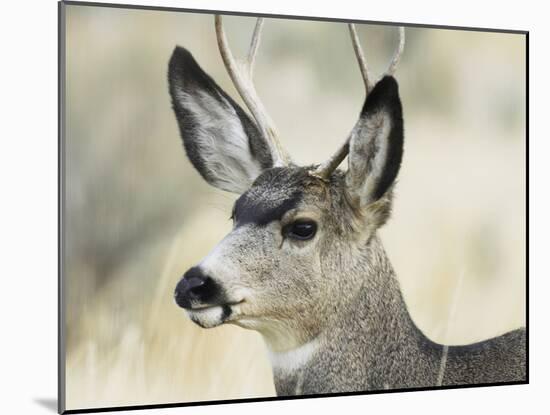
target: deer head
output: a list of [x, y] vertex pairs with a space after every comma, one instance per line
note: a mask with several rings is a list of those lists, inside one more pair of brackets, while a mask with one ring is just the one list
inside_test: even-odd
[[[236, 60], [229, 49], [221, 16], [215, 16], [217, 40], [223, 61], [236, 88], [250, 112], [250, 116], [202, 70], [189, 51], [176, 46], [169, 64], [169, 83], [172, 102], [187, 155], [194, 166], [206, 181], [217, 188], [241, 195], [232, 207], [233, 230], [201, 261], [185, 273], [175, 289], [176, 303], [185, 309], [192, 320], [203, 327], [213, 327], [226, 322], [261, 331], [271, 349], [278, 351], [293, 348], [307, 341], [322, 329], [323, 322], [354, 294], [361, 285], [361, 274], [352, 272], [359, 264], [368, 263], [368, 247], [377, 229], [385, 223], [390, 213], [392, 190], [401, 162], [403, 147], [403, 123], [397, 81], [392, 77], [404, 48], [404, 29], [400, 28], [399, 45], [385, 75], [375, 82], [369, 71], [353, 24], [348, 25], [366, 90], [366, 98], [357, 122], [345, 142], [332, 157], [322, 164], [302, 167], [293, 163], [278, 141], [276, 130], [257, 95], [252, 80], [255, 57], [258, 49], [263, 19], [258, 19], [246, 61]], [[348, 169], [344, 172], [336, 168], [348, 155]]]

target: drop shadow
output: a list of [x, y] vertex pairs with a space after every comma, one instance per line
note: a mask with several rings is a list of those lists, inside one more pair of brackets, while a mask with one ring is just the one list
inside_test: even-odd
[[57, 399], [53, 398], [36, 398], [35, 397], [34, 402], [43, 407], [55, 413], [57, 413], [58, 408], [57, 405]]

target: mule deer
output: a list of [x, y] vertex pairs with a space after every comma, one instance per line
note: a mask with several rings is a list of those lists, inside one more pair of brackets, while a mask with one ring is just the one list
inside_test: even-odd
[[[232, 210], [233, 230], [197, 265], [187, 271], [175, 288], [175, 302], [186, 310], [192, 321], [206, 329], [227, 323], [259, 331], [266, 343], [273, 370], [275, 386], [278, 396], [448, 385], [521, 381], [526, 380], [525, 331], [524, 327], [482, 342], [464, 346], [445, 346], [431, 341], [413, 323], [401, 294], [399, 284], [376, 231], [388, 220], [392, 201], [392, 190], [402, 160], [404, 132], [398, 85], [393, 75], [404, 49], [404, 28], [399, 29], [399, 45], [385, 75], [377, 83], [368, 69], [353, 23], [348, 26], [366, 90], [366, 99], [358, 120], [346, 141], [329, 160], [319, 165], [301, 167], [293, 163], [278, 141], [275, 128], [258, 97], [252, 82], [253, 71], [263, 20], [257, 19], [247, 60], [235, 60], [228, 45], [221, 16], [215, 16], [215, 25], [218, 44], [224, 63], [237, 90], [250, 111], [251, 117], [202, 70], [189, 51], [176, 46], [169, 64], [169, 88], [184, 147], [191, 162], [206, 181], [219, 189], [240, 194]], [[347, 172], [336, 169], [347, 155]]]

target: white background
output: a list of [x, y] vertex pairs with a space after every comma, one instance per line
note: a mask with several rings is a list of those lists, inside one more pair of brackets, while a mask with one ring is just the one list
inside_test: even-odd
[[[2, 4], [1, 12], [0, 87], [0, 182], [1, 208], [0, 223], [1, 245], [0, 326], [2, 339], [0, 343], [1, 413], [52, 414], [56, 395], [57, 368], [57, 6], [54, 0], [13, 0]], [[239, 0], [130, 1], [126, 3], [193, 8], [229, 10], [449, 25], [530, 30], [530, 207], [530, 361], [530, 385], [317, 399], [142, 411], [138, 413], [219, 414], [240, 414], [292, 412], [399, 412], [430, 414], [478, 413], [488, 411], [495, 413], [541, 412], [548, 407], [548, 338], [548, 298], [549, 278], [546, 247], [549, 205], [547, 178], [549, 173], [546, 159], [550, 149], [547, 130], [548, 107], [543, 100], [548, 92], [548, 15], [543, 2], [525, 1], [520, 2], [455, 0], [451, 2], [422, 0], [370, 2], [353, 0], [321, 3], [303, 0], [273, 0], [265, 1]]]

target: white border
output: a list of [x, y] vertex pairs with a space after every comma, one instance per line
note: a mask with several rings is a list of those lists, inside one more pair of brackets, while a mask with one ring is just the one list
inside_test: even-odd
[[[56, 398], [57, 301], [57, 7], [55, 0], [19, 0], [2, 3], [0, 96], [2, 101], [1, 132], [2, 146], [0, 166], [2, 257], [1, 324], [3, 337], [0, 361], [3, 384], [2, 413], [54, 413], [36, 401]], [[371, 2], [352, 0], [339, 0], [335, 2], [309, 2], [305, 0], [271, 0], [267, 1], [237, 0], [135, 1], [127, 0], [126, 3], [160, 6], [226, 10], [419, 23], [530, 30], [530, 77], [531, 89], [530, 174], [532, 179], [530, 193], [530, 261], [531, 385], [443, 391], [436, 391], [291, 401], [285, 401], [144, 411], [137, 413], [229, 414], [277, 413], [284, 411], [315, 413], [340, 412], [451, 414], [485, 412], [511, 414], [548, 407], [548, 332], [548, 299], [550, 274], [547, 263], [547, 246], [549, 199], [547, 188], [549, 143], [546, 124], [549, 110], [543, 99], [548, 92], [548, 43], [547, 14], [544, 2], [517, 2], [456, 0], [452, 2], [419, 0]]]

